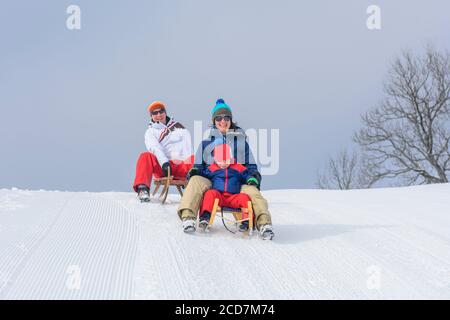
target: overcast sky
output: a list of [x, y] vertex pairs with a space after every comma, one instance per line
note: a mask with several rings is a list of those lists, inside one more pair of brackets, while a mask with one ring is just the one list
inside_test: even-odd
[[[315, 188], [316, 175], [331, 155], [351, 144], [351, 136], [360, 125], [359, 115], [382, 99], [382, 85], [391, 60], [405, 48], [419, 52], [429, 42], [439, 49], [450, 50], [450, 1], [369, 1], [359, 0], [337, 1], [282, 1], [243, 0], [139, 1], [60, 0], [20, 1], [1, 1], [0, 12], [0, 187], [84, 191], [131, 191], [137, 157], [145, 150], [144, 135], [148, 121], [147, 105], [158, 98], [167, 104], [168, 112], [192, 130], [196, 119], [210, 123], [210, 111], [218, 97], [223, 97], [232, 109], [234, 118], [244, 128], [280, 129], [280, 169], [277, 175], [263, 177], [263, 189]], [[381, 30], [368, 30], [366, 8], [373, 3], [381, 8]], [[75, 4], [81, 8], [81, 30], [67, 30], [67, 6]]]

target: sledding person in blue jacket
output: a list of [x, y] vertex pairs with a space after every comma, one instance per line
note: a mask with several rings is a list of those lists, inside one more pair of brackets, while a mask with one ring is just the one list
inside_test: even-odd
[[182, 222], [183, 232], [195, 232], [195, 220], [199, 211], [204, 193], [211, 188], [211, 181], [204, 177], [198, 175], [204, 168], [213, 163], [212, 158], [213, 150], [215, 145], [225, 143], [230, 145], [233, 152], [233, 157], [236, 162], [246, 167], [254, 178], [242, 185], [241, 192], [247, 194], [251, 199], [255, 216], [255, 224], [260, 235], [263, 240], [271, 240], [274, 236], [270, 213], [268, 209], [268, 203], [260, 191], [261, 179], [256, 163], [252, 156], [245, 132], [242, 128], [238, 127], [236, 123], [233, 119], [231, 108], [225, 103], [223, 99], [218, 99], [211, 112], [212, 120], [212, 124], [209, 137], [203, 141], [197, 150], [195, 157], [195, 165], [189, 172], [187, 176], [189, 182], [184, 192], [177, 211]]
[[[229, 145], [225, 144], [219, 144], [213, 149], [214, 159], [214, 163], [199, 171], [198, 175], [202, 176], [210, 180], [212, 184], [212, 188], [206, 191], [204, 195], [200, 211], [200, 219], [199, 226], [204, 230], [208, 225], [209, 221], [216, 197], [219, 201], [218, 205], [222, 207], [239, 208], [247, 208], [250, 197], [246, 194], [240, 192], [241, 186], [249, 181], [257, 182], [258, 180], [254, 177], [254, 173], [241, 164], [234, 162], [231, 153], [231, 149]], [[239, 225], [239, 231], [244, 231], [248, 230], [248, 221], [245, 221]], [[243, 218], [247, 218], [245, 213]]]

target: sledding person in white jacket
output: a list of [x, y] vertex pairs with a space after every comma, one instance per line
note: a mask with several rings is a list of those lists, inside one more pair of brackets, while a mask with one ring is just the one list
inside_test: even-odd
[[159, 177], [167, 176], [170, 167], [170, 174], [176, 178], [184, 179], [193, 165], [194, 159], [192, 149], [190, 133], [182, 124], [167, 116], [165, 105], [159, 101], [154, 101], [148, 108], [150, 113], [151, 121], [145, 134], [145, 142], [148, 152], [141, 153], [137, 162], [135, 178], [133, 188], [138, 194], [140, 200], [144, 202], [150, 201], [149, 193], [152, 176]]

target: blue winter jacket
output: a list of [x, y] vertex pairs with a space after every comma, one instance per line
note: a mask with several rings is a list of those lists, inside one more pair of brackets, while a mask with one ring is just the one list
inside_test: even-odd
[[231, 164], [227, 169], [222, 169], [215, 163], [214, 163], [201, 170], [198, 174], [212, 181], [212, 188], [221, 192], [227, 192], [233, 194], [240, 193], [241, 187], [249, 178], [253, 176], [251, 172], [244, 166], [240, 164]]
[[260, 186], [261, 182], [261, 175], [258, 170], [258, 168], [250, 149], [245, 133], [241, 128], [236, 126], [228, 131], [225, 135], [221, 134], [214, 126], [211, 128], [210, 137], [202, 141], [201, 146], [197, 150], [195, 157], [195, 162], [194, 167], [198, 169], [201, 172], [207, 168], [207, 166], [214, 163], [213, 152], [214, 147], [221, 144], [229, 144], [232, 148], [233, 152], [233, 156], [237, 163], [244, 165], [249, 172], [250, 175], [258, 180]]

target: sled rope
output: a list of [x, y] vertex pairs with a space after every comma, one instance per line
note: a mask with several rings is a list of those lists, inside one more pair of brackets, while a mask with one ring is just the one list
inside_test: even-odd
[[234, 234], [237, 233], [232, 231], [226, 226], [225, 220], [224, 222], [223, 210], [221, 210], [221, 219], [224, 226], [228, 231]]

